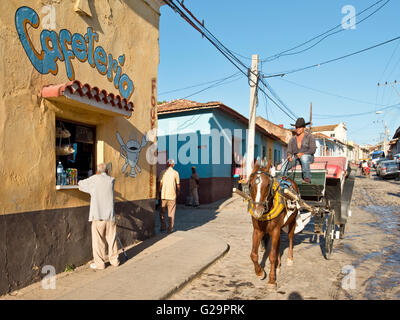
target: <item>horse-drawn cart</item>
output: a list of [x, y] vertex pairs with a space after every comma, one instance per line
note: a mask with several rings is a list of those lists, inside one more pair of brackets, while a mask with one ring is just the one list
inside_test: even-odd
[[[348, 164], [346, 157], [315, 157], [314, 163], [311, 166], [311, 184], [303, 183], [302, 177], [301, 166], [297, 166], [289, 171], [288, 176], [296, 182], [302, 200], [312, 208], [311, 213], [315, 216], [313, 233], [317, 235], [324, 235], [325, 256], [328, 260], [331, 255], [333, 248], [333, 243], [335, 239], [342, 239], [344, 235], [345, 225], [349, 216], [351, 215], [350, 204], [354, 183], [354, 173], [351, 172], [351, 168]], [[278, 180], [280, 177], [280, 170], [276, 172]], [[310, 210], [302, 209], [302, 212]]]
[[311, 234], [324, 235], [325, 256], [328, 260], [332, 253], [334, 240], [343, 237], [345, 224], [350, 213], [349, 209], [354, 180], [354, 173], [352, 173], [345, 157], [316, 157], [314, 162], [311, 166], [311, 183], [304, 183], [300, 165], [290, 170], [287, 177], [280, 177], [281, 171], [275, 171], [275, 178], [272, 171], [270, 161], [266, 167], [262, 167], [256, 162], [252, 171], [248, 178], [241, 182], [242, 191], [234, 188], [233, 191], [243, 197], [248, 204], [248, 211], [251, 215], [253, 228], [252, 247], [250, 257], [254, 264], [255, 274], [261, 279], [266, 275], [258, 260], [258, 249], [263, 237], [271, 242], [269, 253], [269, 258], [271, 265], [268, 284], [268, 288], [276, 289], [276, 273], [279, 273], [281, 262], [280, 249], [280, 241], [281, 229], [288, 233], [289, 243], [287, 265], [291, 267], [294, 263], [293, 256], [293, 240], [294, 234], [299, 232], [314, 218], [314, 230]]

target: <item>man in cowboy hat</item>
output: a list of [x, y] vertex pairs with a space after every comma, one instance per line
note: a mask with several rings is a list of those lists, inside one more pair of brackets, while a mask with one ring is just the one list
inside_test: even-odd
[[286, 161], [282, 167], [282, 176], [286, 176], [289, 169], [296, 165], [297, 161], [299, 161], [302, 167], [303, 182], [307, 183], [311, 183], [311, 179], [310, 164], [314, 162], [314, 154], [316, 150], [316, 146], [314, 138], [311, 133], [305, 132], [305, 128], [309, 123], [305, 123], [305, 120], [302, 118], [298, 118], [295, 124], [290, 125], [295, 126], [295, 130], [296, 134], [289, 140], [288, 146], [287, 157], [288, 161]]

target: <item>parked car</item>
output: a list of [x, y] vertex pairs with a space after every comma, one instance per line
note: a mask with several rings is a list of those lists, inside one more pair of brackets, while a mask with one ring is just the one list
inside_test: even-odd
[[399, 175], [399, 171], [397, 162], [394, 160], [389, 160], [385, 161], [380, 161], [377, 167], [377, 175], [381, 177], [381, 178], [394, 177], [398, 176]]
[[397, 154], [396, 153], [393, 157], [393, 161], [394, 159], [399, 165], [400, 163], [400, 153]]
[[390, 159], [384, 158], [380, 159], [375, 162], [375, 167], [374, 167], [376, 171], [376, 173], [379, 177], [379, 167], [380, 163], [384, 162], [385, 161], [390, 161]]

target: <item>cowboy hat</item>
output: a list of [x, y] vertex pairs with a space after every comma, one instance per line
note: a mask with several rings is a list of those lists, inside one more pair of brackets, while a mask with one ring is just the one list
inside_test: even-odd
[[297, 119], [295, 124], [291, 124], [291, 126], [295, 126], [297, 128], [305, 127], [305, 126], [310, 124], [310, 122], [308, 122], [306, 123], [304, 119], [305, 118], [299, 118]]

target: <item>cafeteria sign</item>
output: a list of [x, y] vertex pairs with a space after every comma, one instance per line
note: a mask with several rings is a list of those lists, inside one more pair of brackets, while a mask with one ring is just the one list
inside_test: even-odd
[[71, 81], [75, 80], [75, 75], [74, 68], [71, 62], [75, 57], [81, 62], [88, 62], [90, 66], [97, 69], [100, 74], [106, 75], [108, 80], [114, 83], [114, 87], [119, 90], [122, 97], [129, 100], [134, 90], [133, 81], [124, 72], [122, 75], [122, 67], [125, 61], [125, 55], [119, 56], [117, 60], [113, 58], [112, 54], [107, 54], [101, 46], [94, 47], [99, 38], [98, 33], [94, 31], [92, 27], [87, 27], [87, 32], [84, 36], [78, 33], [71, 35], [70, 31], [63, 29], [58, 33], [45, 29], [40, 33], [40, 41], [42, 49], [40, 53], [35, 49], [27, 31], [28, 24], [36, 30], [40, 24], [40, 19], [37, 13], [31, 8], [24, 6], [16, 10], [15, 19], [15, 23], [19, 38], [24, 49], [33, 66], [39, 73], [44, 74], [50, 73], [54, 75], [58, 74], [58, 67], [57, 60], [64, 62], [67, 75]]

